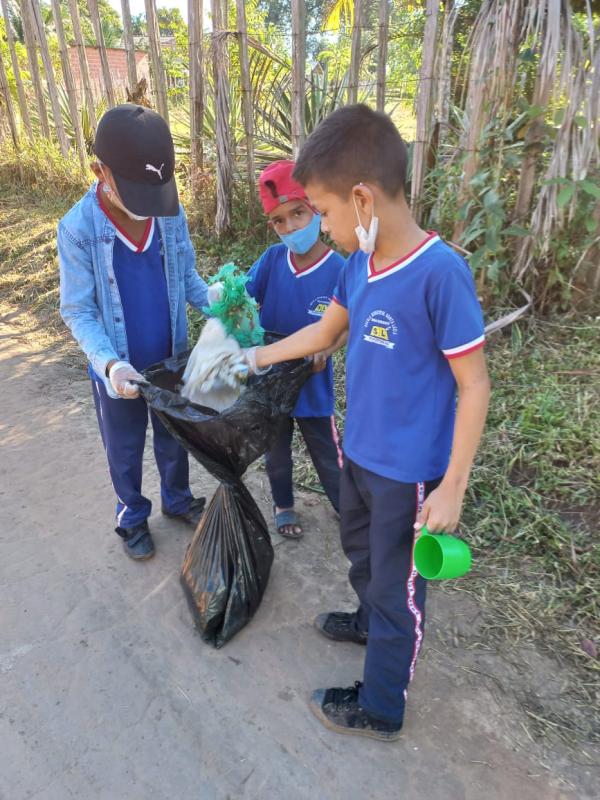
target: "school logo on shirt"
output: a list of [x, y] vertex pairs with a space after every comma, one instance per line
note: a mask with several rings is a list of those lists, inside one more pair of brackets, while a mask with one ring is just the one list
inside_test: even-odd
[[319, 296], [311, 301], [307, 310], [309, 315], [321, 317], [327, 309], [331, 301], [330, 297], [326, 296]]
[[369, 314], [364, 325], [365, 332], [363, 336], [364, 341], [383, 346], [391, 350], [395, 347], [395, 340], [398, 330], [394, 318], [389, 314], [382, 310], [377, 310]]

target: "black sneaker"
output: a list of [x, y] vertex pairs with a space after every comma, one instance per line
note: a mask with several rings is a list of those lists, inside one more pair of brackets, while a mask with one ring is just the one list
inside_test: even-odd
[[361, 632], [356, 629], [356, 613], [340, 612], [330, 612], [318, 615], [313, 622], [317, 628], [322, 634], [328, 638], [336, 641], [353, 642], [359, 644], [366, 645], [368, 634], [365, 632]]
[[359, 705], [358, 694], [361, 683], [357, 681], [353, 687], [321, 689], [314, 692], [309, 704], [311, 710], [320, 721], [329, 729], [338, 733], [364, 736], [383, 741], [395, 741], [401, 736], [402, 723], [390, 723], [373, 717]]
[[187, 511], [181, 514], [174, 514], [167, 511], [163, 507], [161, 510], [162, 514], [168, 518], [180, 521], [195, 528], [199, 522], [205, 507], [206, 498], [201, 497], [199, 498], [193, 498]]
[[138, 525], [129, 528], [117, 527], [114, 531], [123, 539], [123, 547], [128, 556], [135, 560], [146, 560], [152, 557], [155, 553], [155, 549], [148, 525], [147, 520]]

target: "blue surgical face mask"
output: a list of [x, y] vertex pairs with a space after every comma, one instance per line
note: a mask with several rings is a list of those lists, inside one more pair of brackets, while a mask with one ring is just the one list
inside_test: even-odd
[[318, 240], [320, 232], [320, 224], [321, 218], [319, 214], [314, 214], [308, 225], [301, 229], [289, 234], [278, 234], [283, 243], [295, 254], [302, 255], [308, 252]]

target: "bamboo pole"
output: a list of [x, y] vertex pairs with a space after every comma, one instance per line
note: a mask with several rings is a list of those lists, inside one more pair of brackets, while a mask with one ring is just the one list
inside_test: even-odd
[[361, 39], [363, 19], [363, 0], [354, 0], [354, 16], [352, 34], [351, 59], [349, 71], [348, 94], [348, 103], [351, 104], [358, 102], [358, 91], [360, 67], [361, 49]]
[[158, 111], [169, 124], [166, 75], [162, 58], [162, 53], [160, 43], [160, 35], [156, 10], [155, 0], [145, 0], [147, 31], [150, 53], [150, 60], [153, 79], [156, 103]]
[[124, 32], [123, 37], [127, 58], [128, 81], [130, 92], [133, 92], [137, 84], [137, 69], [135, 55], [135, 51], [132, 28], [131, 14], [129, 0], [121, 0], [123, 27]]
[[389, 23], [389, 0], [379, 0], [378, 46], [377, 77], [376, 109], [381, 112], [385, 111], [386, 67], [388, 47]]
[[35, 96], [41, 132], [46, 139], [51, 139], [49, 121], [46, 109], [45, 101], [40, 73], [32, 19], [30, 7], [28, 0], [19, 0], [26, 49], [28, 57], [29, 69]]
[[[482, 139], [486, 125], [495, 118], [495, 125], [503, 125], [512, 114], [511, 106], [516, 76], [517, 58], [522, 37], [525, 33], [524, 0], [488, 0], [481, 8], [474, 23], [469, 55], [469, 76], [464, 108], [468, 123], [461, 136], [458, 151], [459, 158], [464, 153], [461, 179], [457, 193], [457, 207], [462, 210], [473, 196], [471, 182], [479, 167], [481, 156]], [[501, 181], [503, 141], [496, 140], [497, 144], [492, 162], [493, 172], [490, 185]], [[452, 235], [453, 241], [460, 242], [469, 221], [468, 215], [460, 214], [456, 218]], [[480, 271], [481, 280], [485, 280], [485, 270]], [[560, 10], [560, 4], [552, 0], [554, 7]]]
[[76, 0], [68, 0], [73, 31], [73, 36], [78, 56], [81, 84], [83, 88], [83, 94], [91, 129], [95, 135], [97, 122], [96, 120], [94, 96], [92, 90], [86, 51], [83, 39], [78, 5]]
[[11, 58], [11, 62], [16, 86], [21, 120], [28, 136], [31, 139], [33, 135], [31, 120], [18, 60], [16, 51], [15, 40], [10, 17], [7, 0], [1, 0], [7, 39]]
[[215, 221], [215, 232], [220, 237], [229, 230], [231, 223], [231, 191], [233, 170], [229, 119], [230, 115], [226, 33], [224, 27], [226, 16], [227, 0], [211, 0], [213, 29], [212, 45], [216, 111], [217, 188], [217, 205]]
[[59, 99], [57, 86], [47, 40], [38, 0], [30, 0], [35, 28], [35, 34], [39, 45], [45, 72], [46, 83], [54, 120], [56, 134], [58, 139], [60, 149], [63, 156], [67, 157], [69, 153], [69, 145], [64, 127]]
[[189, 69], [190, 93], [190, 115], [191, 149], [192, 171], [202, 169], [203, 165], [203, 147], [204, 93], [203, 58], [203, 0], [188, 0]]
[[256, 204], [254, 148], [253, 112], [248, 49], [248, 34], [244, 0], [236, 0], [237, 20], [241, 80], [242, 98], [245, 138], [249, 206], [251, 213], [255, 210]]
[[306, 5], [305, 0], [292, 0], [292, 131], [292, 145], [293, 157], [296, 158], [305, 139], [305, 81], [306, 59]]
[[452, 54], [454, 37], [454, 29], [460, 7], [454, 0], [445, 0], [444, 13], [440, 44], [437, 49], [436, 66], [436, 92], [434, 118], [438, 128], [438, 149], [444, 143], [448, 132], [450, 111]]
[[8, 82], [8, 79], [5, 67], [4, 60], [0, 58], [0, 92], [4, 105], [8, 119], [12, 140], [16, 151], [20, 150], [19, 143], [19, 138], [16, 117], [14, 112], [13, 103]]
[[71, 119], [74, 131], [76, 147], [79, 157], [82, 170], [86, 171], [87, 166], [86, 151], [78, 105], [76, 92], [62, 18], [59, 0], [51, 0], [55, 28], [58, 41], [62, 68], [68, 100]]
[[412, 212], [416, 220], [419, 221], [421, 210], [421, 195], [424, 183], [425, 171], [430, 132], [430, 124], [432, 105], [432, 86], [434, 74], [436, 37], [439, 0], [426, 0], [426, 16], [423, 47], [422, 62], [417, 100], [416, 139], [414, 144], [411, 189], [411, 198]]
[[[536, 45], [539, 52], [539, 59], [531, 105], [538, 106], [545, 111], [555, 87], [561, 84], [557, 79], [559, 73], [559, 46], [560, 39], [557, 35], [561, 29], [560, 9], [555, 8], [549, 9], [549, 13], [545, 15], [546, 8], [540, 7], [539, 14], [542, 24], [539, 29]], [[524, 154], [521, 166], [519, 185], [513, 218], [518, 221], [524, 220], [529, 211], [534, 188], [539, 156], [542, 149], [545, 124], [543, 113], [528, 120], [524, 140]]]
[[88, 7], [93, 27], [100, 59], [102, 71], [104, 87], [109, 108], [115, 106], [115, 99], [112, 81], [101, 24], [97, 0], [87, 0]]

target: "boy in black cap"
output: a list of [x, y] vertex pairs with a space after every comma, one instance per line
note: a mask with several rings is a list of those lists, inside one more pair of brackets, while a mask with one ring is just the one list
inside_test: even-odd
[[[184, 210], [180, 207], [174, 175], [174, 146], [167, 124], [155, 111], [127, 103], [107, 111], [98, 125], [94, 148], [97, 159], [91, 166], [98, 180], [59, 223], [57, 240], [60, 269], [61, 316], [87, 357], [98, 421], [117, 501], [117, 534], [122, 538], [125, 551], [133, 560], [149, 559], [155, 551], [147, 521], [153, 506], [141, 492], [143, 455], [149, 410], [137, 387], [143, 368], [188, 348], [186, 312], [187, 302], [200, 311], [208, 302], [208, 287], [198, 274]], [[202, 513], [204, 499], [191, 497], [187, 454], [171, 436], [153, 412], [149, 412], [154, 434], [154, 452], [161, 479], [162, 513], [195, 527]]]

